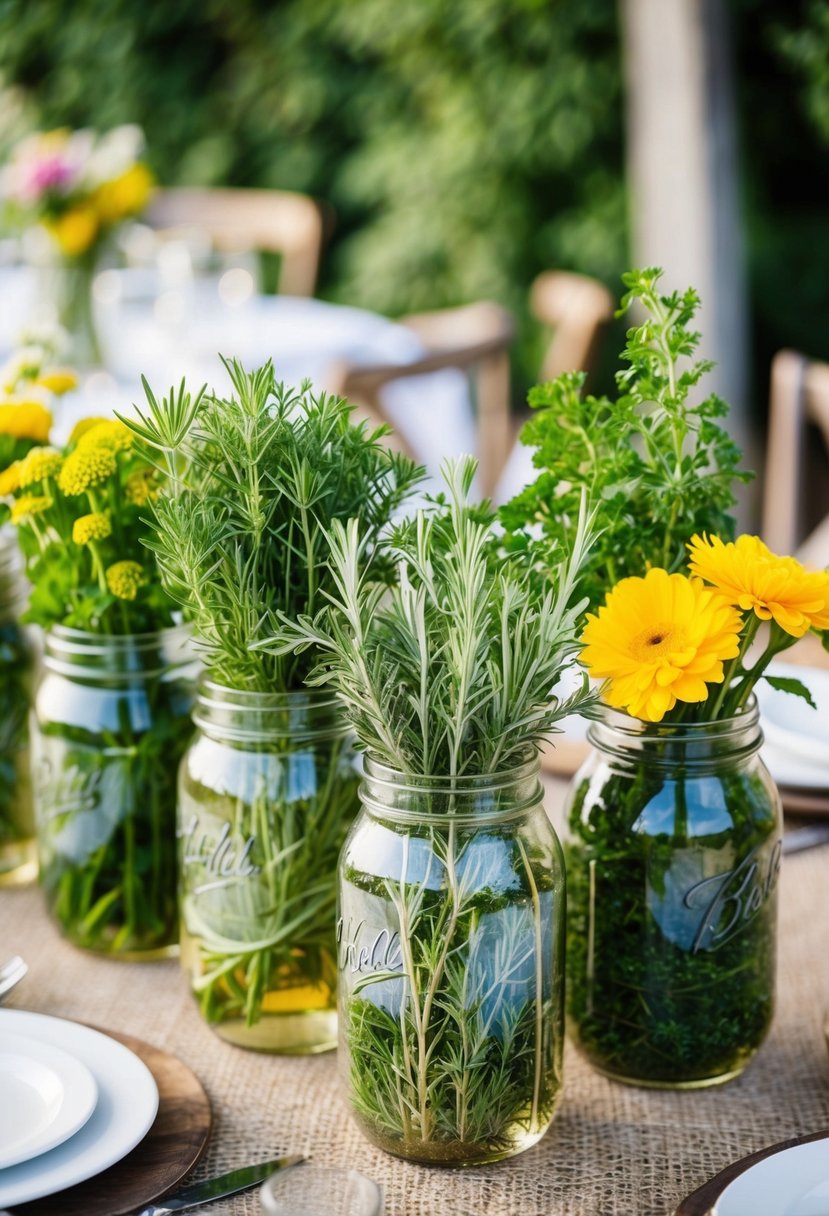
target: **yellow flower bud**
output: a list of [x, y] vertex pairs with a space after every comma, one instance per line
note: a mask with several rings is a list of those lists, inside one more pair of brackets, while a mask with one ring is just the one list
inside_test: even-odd
[[22, 488], [58, 475], [63, 465], [63, 459], [60, 453], [52, 447], [37, 447], [30, 450], [27, 454], [19, 463], [18, 473], [19, 485]]
[[30, 439], [40, 443], [48, 442], [52, 419], [51, 412], [38, 402], [17, 402], [0, 404], [0, 432], [21, 439]]
[[20, 488], [19, 471], [20, 462], [16, 461], [0, 472], [0, 497], [4, 497], [14, 493]]
[[117, 465], [115, 453], [108, 447], [96, 446], [78, 447], [67, 457], [58, 478], [58, 484], [61, 491], [68, 496], [78, 495], [104, 482], [115, 473]]
[[46, 496], [39, 496], [27, 494], [14, 501], [11, 510], [11, 522], [17, 524], [28, 518], [35, 516], [49, 509], [53, 504], [53, 498]]
[[135, 600], [139, 589], [145, 580], [142, 566], [134, 561], [127, 560], [114, 563], [106, 569], [106, 580], [110, 591], [117, 598], [129, 601]]
[[91, 541], [103, 540], [110, 536], [112, 532], [111, 524], [107, 515], [101, 512], [95, 512], [81, 516], [74, 521], [72, 535], [73, 541], [79, 545], [87, 544]]

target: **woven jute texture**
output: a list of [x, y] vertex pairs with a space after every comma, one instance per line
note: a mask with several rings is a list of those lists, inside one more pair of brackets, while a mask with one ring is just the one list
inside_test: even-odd
[[[829, 1128], [829, 1059], [821, 1030], [824, 1012], [829, 1003], [829, 847], [785, 858], [781, 883], [781, 940], [777, 1014], [770, 1038], [742, 1077], [724, 1087], [693, 1093], [663, 1093], [626, 1087], [601, 1078], [568, 1048], [565, 1095], [552, 1129], [538, 1146], [511, 1161], [482, 1169], [449, 1171], [419, 1167], [388, 1157], [368, 1144], [350, 1120], [339, 1091], [334, 1054], [308, 1059], [280, 1058], [247, 1052], [222, 1043], [201, 1020], [176, 963], [126, 964], [88, 957], [63, 942], [46, 917], [38, 890], [0, 891], [0, 957], [19, 951], [30, 963], [30, 973], [8, 1004], [131, 1033], [179, 1056], [198, 1074], [211, 1098], [216, 1120], [212, 1142], [196, 1174], [202, 1177], [289, 1151], [309, 1153], [320, 1164], [348, 1165], [365, 1173], [385, 1186], [387, 1216], [669, 1216], [680, 1199], [731, 1161], [781, 1139]], [[213, 1216], [260, 1212], [255, 1191], [202, 1209]]]

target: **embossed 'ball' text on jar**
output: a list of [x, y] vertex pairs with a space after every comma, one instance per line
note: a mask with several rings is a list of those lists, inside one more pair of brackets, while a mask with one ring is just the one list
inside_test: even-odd
[[364, 1134], [382, 1149], [410, 1160], [450, 1166], [481, 1164], [506, 1158], [533, 1146], [549, 1128], [561, 1092], [563, 1031], [564, 872], [560, 844], [543, 808], [538, 759], [534, 749], [524, 764], [495, 775], [449, 778], [407, 776], [366, 758], [361, 792], [362, 810], [342, 852], [339, 887], [340, 1059], [349, 1105]]
[[304, 690], [279, 694], [237, 690], [204, 681], [192, 716], [198, 730], [181, 763], [179, 786], [179, 839], [182, 959], [201, 1012], [219, 1036], [241, 1047], [286, 1054], [311, 1054], [331, 1049], [336, 1043], [336, 956], [335, 933], [336, 873], [339, 852], [357, 809], [358, 780], [350, 734], [338, 701], [327, 691]]
[[587, 732], [595, 750], [573, 780], [567, 808], [568, 834], [565, 840], [568, 880], [568, 1028], [578, 1047], [598, 1070], [617, 1080], [648, 1087], [694, 1089], [725, 1082], [739, 1074], [762, 1044], [771, 1023], [774, 1004], [777, 918], [776, 889], [781, 853], [782, 820], [778, 792], [758, 753], [763, 739], [754, 702], [732, 718], [704, 723], [647, 724], [608, 708]]
[[189, 717], [198, 666], [191, 649], [189, 628], [181, 626], [144, 634], [107, 635], [54, 626], [45, 634], [43, 670], [35, 695], [31, 734], [34, 793], [41, 881], [50, 912], [66, 936], [76, 945], [107, 956], [135, 960], [165, 957], [178, 951], [178, 923], [176, 903], [175, 773], [192, 728]]

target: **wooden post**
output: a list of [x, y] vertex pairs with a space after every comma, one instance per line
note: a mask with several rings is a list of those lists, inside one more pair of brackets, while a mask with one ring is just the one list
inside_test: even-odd
[[621, 0], [628, 115], [627, 132], [633, 254], [636, 265], [662, 265], [667, 290], [695, 285], [703, 301], [698, 324], [703, 333], [702, 354], [718, 365], [706, 382], [732, 405], [729, 427], [754, 467], [758, 450], [747, 405], [747, 369], [746, 302], [738, 195], [737, 160], [731, 63], [725, 0]]

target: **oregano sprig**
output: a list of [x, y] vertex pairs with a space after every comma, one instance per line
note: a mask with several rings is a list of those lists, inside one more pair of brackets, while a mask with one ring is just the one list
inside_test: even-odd
[[734, 536], [734, 485], [751, 477], [739, 468], [741, 452], [719, 422], [729, 408], [715, 393], [698, 400], [694, 391], [712, 367], [710, 361], [694, 358], [701, 336], [690, 327], [700, 302], [695, 290], [660, 294], [661, 269], [632, 270], [622, 277], [627, 290], [621, 302], [620, 316], [637, 303], [647, 312], [645, 321], [629, 329], [621, 359], [628, 365], [617, 372], [618, 398], [583, 396], [585, 373], [570, 372], [531, 390], [529, 401], [536, 414], [522, 430], [521, 441], [536, 448], [533, 459], [540, 475], [500, 511], [510, 549], [525, 555], [533, 569], [543, 571], [572, 545], [576, 532], [579, 503], [584, 493], [600, 513], [601, 529], [588, 558], [583, 585], [592, 609], [600, 604], [608, 588], [626, 575], [643, 575], [651, 565], [675, 571], [687, 568], [687, 544], [694, 534], [707, 532], [727, 539]]
[[232, 391], [225, 396], [203, 390], [193, 395], [184, 383], [159, 400], [145, 382], [147, 406], [125, 420], [165, 476], [165, 493], [151, 503], [153, 534], [148, 544], [155, 554], [167, 592], [184, 608], [213, 679], [232, 687], [275, 692], [300, 688], [314, 657], [256, 650], [255, 644], [272, 635], [284, 620], [318, 612], [332, 583], [327, 536], [333, 521], [359, 515], [364, 531], [366, 562], [381, 583], [386, 569], [376, 542], [422, 473], [412, 461], [382, 445], [388, 428], [372, 429], [352, 421], [353, 409], [343, 398], [313, 391], [308, 382], [296, 390], [276, 381], [272, 362], [248, 373], [237, 360], [225, 360]]

